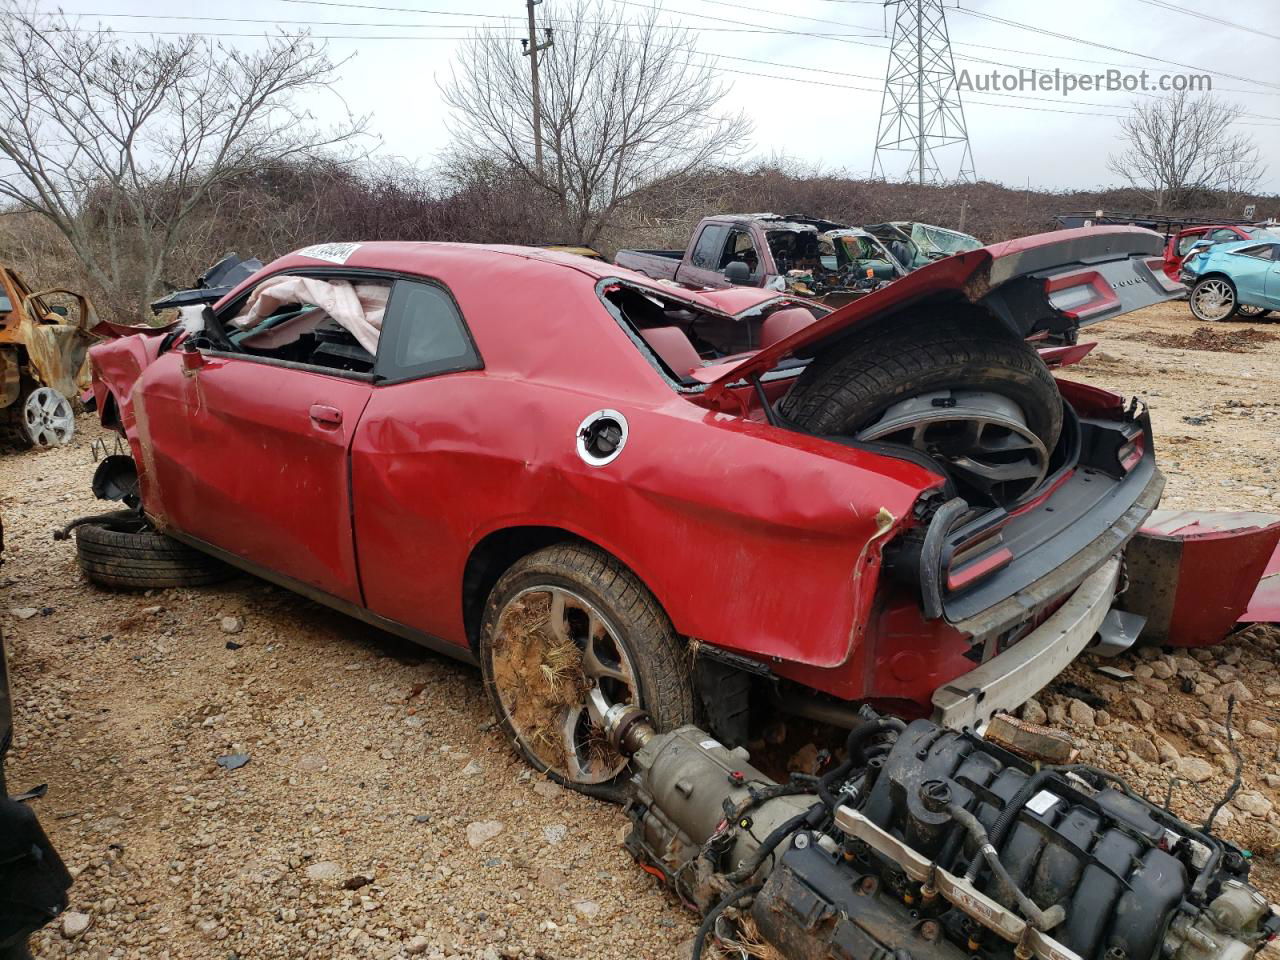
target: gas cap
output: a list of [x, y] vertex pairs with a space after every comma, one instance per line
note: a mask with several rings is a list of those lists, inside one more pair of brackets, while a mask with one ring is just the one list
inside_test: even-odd
[[610, 463], [619, 456], [625, 445], [628, 434], [628, 427], [626, 419], [619, 411], [604, 409], [593, 413], [583, 420], [578, 429], [576, 439], [577, 451], [582, 460], [592, 466], [603, 466]]

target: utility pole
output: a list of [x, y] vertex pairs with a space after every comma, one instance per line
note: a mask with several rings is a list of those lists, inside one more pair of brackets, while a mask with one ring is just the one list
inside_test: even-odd
[[[895, 6], [895, 19], [872, 166], [872, 177], [886, 178], [894, 165], [891, 153], [908, 153], [911, 158], [904, 177], [920, 184], [976, 180], [942, 0], [885, 0], [885, 6]], [[958, 175], [943, 175], [936, 153], [946, 147], [959, 147], [960, 159]]]
[[540, 95], [538, 72], [538, 53], [553, 46], [552, 32], [551, 28], [545, 28], [545, 42], [538, 43], [534, 8], [543, 0], [526, 0], [529, 36], [521, 41], [524, 48], [524, 55], [530, 58], [532, 93], [532, 119], [535, 155], [535, 165], [538, 176], [542, 178], [543, 170]]

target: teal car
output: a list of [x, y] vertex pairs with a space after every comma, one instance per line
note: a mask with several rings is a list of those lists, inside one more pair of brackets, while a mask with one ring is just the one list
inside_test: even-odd
[[1236, 317], [1252, 319], [1280, 309], [1280, 235], [1266, 234], [1250, 240], [1218, 244], [1193, 250], [1182, 264], [1181, 279], [1190, 289], [1189, 302], [1192, 313], [1199, 320], [1212, 322], [1227, 320]]

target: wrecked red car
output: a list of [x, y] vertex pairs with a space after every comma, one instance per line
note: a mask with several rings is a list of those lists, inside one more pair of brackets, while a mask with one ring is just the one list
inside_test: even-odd
[[1125, 545], [1158, 502], [1162, 488], [1145, 409], [1102, 390], [1053, 378], [1026, 338], [1042, 334], [1071, 338], [1080, 326], [1178, 295], [1162, 269], [1160, 237], [1139, 228], [1062, 231], [953, 255], [838, 310], [756, 289], [686, 292], [605, 263], [535, 249], [424, 243], [324, 244], [281, 257], [168, 333], [125, 337], [92, 349], [94, 390], [102, 420], [127, 437], [136, 476], [113, 478], [137, 510], [77, 527], [80, 562], [89, 578], [110, 586], [161, 587], [215, 579], [220, 562], [251, 572], [429, 647], [479, 664], [503, 727], [530, 763], [575, 786], [608, 788], [627, 764], [598, 732], [602, 713], [638, 705], [664, 730], [701, 718], [726, 743], [745, 741], [751, 725], [782, 710], [849, 725], [860, 702], [962, 728], [1025, 700], [1094, 640], [1125, 643], [1108, 625]]

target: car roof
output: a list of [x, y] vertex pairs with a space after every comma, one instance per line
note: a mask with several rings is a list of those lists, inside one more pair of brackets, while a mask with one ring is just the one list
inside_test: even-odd
[[657, 282], [645, 275], [611, 263], [557, 250], [515, 245], [492, 245], [431, 241], [372, 241], [316, 244], [291, 252], [267, 264], [261, 271], [239, 284], [214, 306], [219, 307], [235, 299], [267, 275], [287, 270], [338, 268], [384, 270], [435, 278], [452, 287], [451, 276], [479, 271], [502, 272], [516, 258], [536, 267], [548, 283], [569, 282], [575, 275], [592, 284], [607, 278], [618, 278], [675, 299], [682, 299], [708, 310], [736, 312], [780, 296], [776, 291], [743, 287], [735, 288], [731, 297], [728, 291], [697, 291]]

